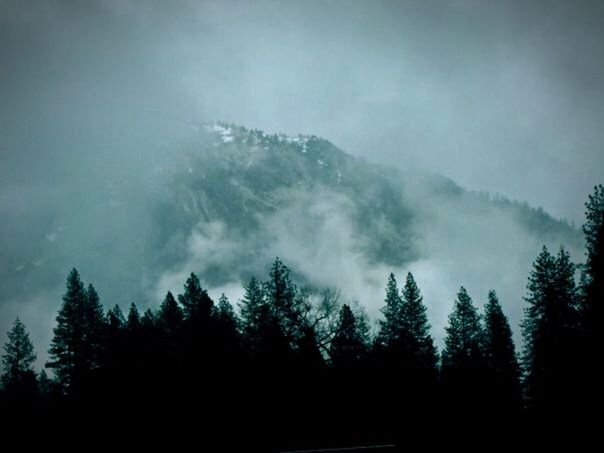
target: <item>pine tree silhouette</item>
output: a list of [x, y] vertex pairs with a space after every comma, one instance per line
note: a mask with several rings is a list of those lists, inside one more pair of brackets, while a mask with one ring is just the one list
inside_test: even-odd
[[601, 338], [601, 330], [602, 308], [604, 304], [604, 186], [599, 185], [594, 188], [594, 192], [590, 195], [586, 204], [586, 222], [583, 226], [586, 243], [586, 259], [585, 273], [587, 277], [586, 288], [585, 306], [583, 306], [585, 327], [592, 343], [598, 345], [598, 338]]
[[576, 403], [578, 358], [577, 353], [579, 334], [579, 318], [577, 290], [574, 277], [575, 267], [566, 251], [561, 247], [557, 257], [553, 257], [545, 246], [533, 265], [527, 288], [529, 292], [525, 298], [529, 305], [525, 310], [525, 317], [522, 324], [524, 343], [523, 365], [526, 373], [525, 381], [529, 407], [541, 413], [551, 416], [570, 410]]
[[602, 327], [604, 300], [604, 186], [598, 184], [587, 200], [585, 213], [586, 221], [583, 227], [586, 244], [586, 261], [582, 277], [582, 294], [580, 311], [583, 334], [580, 350], [580, 371], [582, 379], [580, 396], [585, 413], [593, 413], [599, 410], [603, 399], [601, 366], [593, 359], [599, 355], [602, 342]]
[[367, 343], [366, 332], [363, 331], [363, 327], [358, 323], [349, 305], [344, 304], [340, 310], [336, 328], [336, 332], [332, 340], [329, 348], [330, 362], [334, 368], [344, 370], [351, 370], [359, 368], [365, 365], [369, 348], [369, 344]]
[[243, 337], [244, 342], [248, 353], [252, 356], [259, 356], [263, 348], [263, 344], [262, 336], [266, 328], [271, 322], [272, 313], [265, 299], [263, 290], [261, 285], [255, 277], [251, 277], [248, 283], [244, 287], [244, 295], [239, 304]]
[[87, 374], [91, 367], [90, 358], [87, 354], [86, 335], [86, 329], [88, 325], [86, 318], [86, 307], [88, 303], [88, 296], [77, 270], [73, 269], [67, 277], [67, 290], [63, 297], [63, 302], [56, 319], [57, 325], [54, 329], [54, 334], [49, 352], [51, 360], [45, 365], [53, 370], [64, 391], [73, 397], [78, 395], [82, 390], [82, 386]]
[[449, 323], [446, 328], [445, 347], [442, 354], [442, 380], [444, 388], [446, 410], [461, 413], [470, 413], [483, 410], [485, 402], [482, 398], [485, 372], [486, 367], [483, 348], [484, 334], [479, 313], [476, 307], [464, 287], [461, 287], [449, 318]]
[[159, 337], [158, 350], [158, 354], [156, 358], [156, 362], [158, 366], [157, 373], [157, 377], [163, 384], [164, 397], [170, 399], [174, 397], [173, 391], [179, 389], [177, 385], [181, 371], [184, 351], [181, 346], [182, 342], [184, 316], [183, 311], [174, 297], [172, 293], [168, 291], [156, 315], [156, 324]]
[[191, 273], [185, 284], [184, 293], [178, 296], [178, 300], [183, 307], [185, 316], [191, 323], [199, 325], [208, 321], [214, 304], [212, 300], [201, 286], [199, 278], [193, 273]]
[[181, 329], [184, 318], [182, 310], [176, 301], [176, 300], [169, 290], [166, 296], [160, 307], [157, 317], [157, 323], [162, 332], [164, 340], [169, 342], [176, 341]]
[[134, 333], [139, 331], [141, 327], [141, 321], [140, 314], [136, 305], [132, 303], [129, 308], [126, 325], [126, 328], [130, 331]]
[[93, 371], [100, 368], [103, 362], [105, 338], [106, 324], [104, 312], [98, 294], [91, 283], [87, 289], [83, 308], [84, 324], [84, 355], [87, 361], [87, 366], [88, 370]]
[[105, 326], [102, 364], [101, 375], [99, 379], [101, 382], [101, 387], [104, 392], [98, 391], [99, 393], [103, 393], [103, 402], [108, 403], [110, 398], [118, 403], [119, 399], [123, 397], [122, 390], [126, 384], [125, 374], [129, 359], [127, 355], [125, 326], [126, 321], [119, 306], [115, 305], [112, 309], [108, 310], [106, 315]]
[[393, 356], [395, 357], [402, 347], [405, 340], [402, 336], [403, 328], [402, 301], [400, 296], [396, 279], [392, 272], [389, 276], [386, 288], [385, 305], [381, 310], [385, 318], [379, 322], [380, 330], [376, 339], [376, 348], [386, 357], [385, 361], [392, 361]]
[[242, 340], [239, 329], [241, 323], [227, 297], [222, 293], [213, 311], [213, 342], [214, 346], [212, 349], [213, 362], [215, 363], [216, 371], [220, 376], [220, 380], [224, 383], [230, 380], [241, 371], [243, 358], [243, 351]]
[[[78, 417], [90, 425], [93, 412], [131, 420], [159, 414], [176, 414], [193, 409], [211, 421], [204, 422], [205, 432], [215, 433], [221, 420], [233, 420], [231, 431], [239, 435], [219, 437], [222, 447], [245, 439], [247, 448], [255, 435], [261, 447], [296, 446], [301, 432], [318, 445], [381, 440], [396, 441], [419, 437], [428, 430], [425, 420], [442, 411], [449, 421], [444, 433], [453, 433], [478, 414], [490, 434], [501, 419], [509, 432], [517, 431], [517, 419], [551, 427], [552, 419], [571, 428], [570, 413], [575, 419], [587, 418], [586, 408], [599, 407], [599, 370], [597, 358], [602, 296], [602, 254], [604, 215], [604, 187], [598, 186], [588, 202], [586, 226], [587, 257], [579, 288], [574, 280], [577, 269], [564, 247], [553, 257], [545, 246], [534, 263], [527, 285], [525, 317], [521, 325], [524, 343], [521, 367], [517, 360], [511, 328], [495, 292], [490, 290], [482, 318], [465, 288], [461, 287], [449, 318], [438, 378], [438, 357], [421, 291], [410, 272], [400, 293], [394, 273], [389, 275], [378, 333], [372, 338], [365, 314], [339, 302], [339, 292], [329, 289], [297, 288], [286, 265], [276, 257], [265, 284], [251, 277], [236, 311], [223, 293], [215, 305], [195, 274], [190, 274], [178, 299], [169, 291], [157, 310], [149, 308], [141, 315], [135, 304], [131, 304], [126, 319], [117, 304], [105, 314], [98, 295], [92, 284], [85, 288], [76, 269], [69, 272], [46, 367], [54, 369], [56, 383], [42, 371], [37, 377], [32, 368], [36, 356], [25, 328], [17, 317], [4, 348], [1, 403], [18, 402], [14, 409], [29, 408], [29, 414], [71, 415], [71, 423]], [[197, 419], [177, 417], [166, 423], [169, 429], [191, 430]], [[305, 428], [310, 420], [316, 420], [318, 406], [329, 413], [329, 422]], [[366, 418], [362, 414], [392, 414], [396, 416]]]
[[274, 261], [269, 274], [269, 279], [264, 285], [265, 296], [270, 308], [280, 325], [282, 332], [290, 343], [293, 341], [301, 325], [300, 315], [300, 311], [296, 301], [296, 296], [297, 288], [291, 281], [289, 268], [277, 257]]
[[423, 298], [419, 289], [411, 273], [408, 273], [404, 287], [402, 291], [401, 312], [401, 318], [402, 338], [404, 339], [405, 357], [408, 369], [416, 373], [418, 378], [422, 380], [427, 379], [435, 379], [437, 374], [437, 351], [430, 333], [431, 326], [428, 321], [426, 307], [423, 303]]
[[8, 339], [3, 348], [2, 362], [4, 371], [0, 377], [7, 399], [15, 404], [15, 408], [29, 408], [34, 402], [38, 396], [38, 389], [36, 375], [32, 367], [33, 364], [36, 359], [34, 348], [24, 325], [17, 316], [8, 335]]
[[488, 372], [487, 394], [489, 398], [488, 406], [493, 412], [504, 413], [518, 413], [522, 406], [522, 395], [520, 379], [520, 370], [515, 350], [511, 329], [507, 318], [503, 312], [495, 291], [490, 291], [488, 295], [488, 301], [485, 307], [484, 319], [485, 323], [484, 348], [485, 356]]

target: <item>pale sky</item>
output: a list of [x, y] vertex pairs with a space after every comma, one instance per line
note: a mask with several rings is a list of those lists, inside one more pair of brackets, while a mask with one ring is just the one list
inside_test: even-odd
[[[85, 276], [88, 280], [109, 271], [121, 276], [119, 266], [130, 266], [145, 235], [147, 196], [134, 181], [155, 170], [152, 155], [173, 147], [192, 125], [219, 120], [272, 132], [313, 134], [324, 137], [351, 154], [404, 169], [419, 169], [444, 174], [465, 188], [497, 193], [543, 207], [555, 217], [583, 223], [583, 203], [595, 184], [604, 182], [604, 2], [579, 1], [453, 0], [362, 1], [346, 0], [174, 0], [168, 1], [120, 0], [0, 0], [0, 255], [5, 255], [0, 264], [0, 335], [16, 315], [23, 317], [39, 345], [47, 344], [69, 266], [80, 266], [83, 250], [93, 251]], [[129, 197], [128, 217], [114, 219], [121, 243], [101, 230], [88, 233], [106, 220], [94, 207], [116, 202], [106, 193]], [[510, 288], [506, 303], [514, 307], [515, 323], [521, 314], [521, 295], [530, 256], [518, 267], [510, 257], [507, 276], [521, 274], [513, 283], [493, 282]], [[427, 282], [438, 278], [451, 280], [432, 301], [450, 301], [466, 274], [440, 274], [427, 261], [416, 266]], [[60, 261], [46, 264], [38, 255], [39, 242], [57, 247]], [[93, 207], [71, 226], [60, 222], [82, 206]], [[477, 285], [475, 297], [485, 297], [487, 288]], [[15, 277], [24, 269], [33, 270], [29, 279]], [[518, 240], [518, 253], [533, 254]], [[448, 305], [437, 313], [444, 322]], [[99, 277], [100, 289], [112, 283]], [[114, 244], [133, 244], [130, 251]]]
[[405, 168], [418, 167], [445, 174], [467, 188], [501, 193], [545, 208], [554, 215], [582, 223], [583, 203], [594, 184], [604, 181], [604, 127], [604, 6], [601, 2], [440, 0], [436, 1], [152, 1], [106, 0], [102, 1], [2, 0], [0, 6], [0, 156], [2, 179], [19, 180], [30, 174], [30, 154], [35, 156], [41, 171], [64, 173], [62, 159], [88, 152], [79, 148], [82, 140], [126, 160], [141, 137], [169, 141], [169, 133], [188, 122], [219, 119], [272, 131], [311, 133], [326, 137], [349, 152]]

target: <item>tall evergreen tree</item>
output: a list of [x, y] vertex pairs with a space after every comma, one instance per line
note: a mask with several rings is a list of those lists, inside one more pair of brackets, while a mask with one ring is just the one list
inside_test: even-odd
[[181, 330], [184, 317], [183, 312], [181, 308], [171, 292], [168, 291], [165, 298], [160, 307], [157, 317], [157, 321], [160, 328], [161, 329], [165, 339], [172, 341], [176, 339]]
[[381, 310], [385, 318], [379, 322], [380, 330], [376, 339], [378, 349], [383, 352], [396, 350], [400, 350], [404, 340], [402, 337], [403, 327], [402, 300], [400, 296], [396, 279], [392, 272], [389, 276], [386, 288], [385, 305]]
[[270, 317], [270, 309], [264, 295], [263, 289], [261, 284], [255, 277], [251, 277], [248, 283], [244, 287], [244, 295], [239, 304], [240, 313], [243, 333], [249, 343], [252, 343], [259, 335], [263, 325], [266, 323], [266, 318]]
[[193, 273], [191, 273], [185, 284], [184, 293], [178, 296], [178, 300], [183, 307], [185, 316], [189, 321], [196, 324], [208, 322], [210, 317], [213, 305], [214, 305], [212, 299], [208, 296], [207, 291], [202, 288], [198, 277]]
[[84, 334], [84, 354], [87, 361], [87, 365], [90, 370], [96, 370], [101, 366], [104, 355], [104, 351], [106, 327], [106, 321], [102, 306], [98, 294], [91, 283], [86, 290], [86, 296], [83, 311], [85, 327]]
[[183, 340], [181, 344], [180, 353], [183, 359], [183, 364], [187, 369], [184, 378], [191, 379], [202, 374], [202, 369], [212, 366], [209, 362], [216, 355], [212, 353], [216, 342], [215, 333], [215, 328], [212, 316], [214, 309], [214, 302], [209, 296], [206, 290], [201, 287], [200, 279], [192, 272], [184, 284], [184, 293], [177, 297], [184, 310], [184, 322], [182, 332]]
[[90, 368], [90, 364], [85, 341], [85, 332], [87, 327], [86, 310], [88, 295], [76, 269], [72, 269], [67, 278], [66, 292], [63, 296], [63, 302], [56, 319], [57, 325], [54, 329], [54, 334], [49, 352], [51, 360], [45, 365], [53, 369], [58, 380], [64, 390], [73, 395], [79, 392], [86, 374]]
[[408, 368], [415, 370], [420, 372], [422, 378], [431, 377], [436, 378], [438, 358], [436, 348], [430, 333], [430, 326], [427, 316], [427, 309], [423, 302], [423, 298], [419, 289], [411, 273], [408, 273], [404, 287], [402, 291], [401, 312], [401, 322], [402, 334], [405, 344], [405, 358], [408, 362]]
[[585, 403], [585, 411], [592, 413], [599, 410], [603, 401], [602, 388], [602, 373], [600, 363], [593, 359], [600, 354], [600, 348], [603, 343], [602, 333], [604, 298], [604, 186], [599, 185], [594, 188], [594, 192], [590, 195], [586, 204], [586, 221], [583, 227], [586, 244], [586, 261], [582, 278], [581, 320], [583, 335], [580, 356], [580, 371], [582, 375], [582, 399]]
[[162, 346], [162, 330], [159, 322], [156, 316], [151, 309], [147, 309], [140, 318], [140, 329], [137, 336], [137, 340], [134, 344], [136, 353], [140, 359], [139, 366], [136, 372], [138, 376], [147, 379], [142, 383], [150, 390], [153, 383], [159, 381], [161, 375], [157, 372], [158, 364], [158, 359], [161, 358], [163, 350]]
[[128, 363], [127, 366], [132, 377], [137, 373], [143, 359], [141, 352], [143, 348], [143, 331], [141, 317], [137, 306], [133, 303], [131, 303], [126, 320], [124, 324], [124, 340], [125, 354], [128, 359]]
[[151, 309], [146, 309], [141, 318], [140, 324], [141, 330], [147, 334], [157, 329], [157, 320], [155, 315]]
[[488, 301], [485, 307], [485, 313], [484, 317], [485, 323], [484, 349], [489, 378], [487, 391], [491, 403], [490, 406], [499, 410], [508, 412], [517, 411], [521, 408], [521, 397], [520, 370], [515, 350], [511, 329], [507, 318], [503, 312], [495, 291], [490, 291], [488, 295]]
[[259, 358], [263, 356], [266, 359], [277, 352], [278, 349], [282, 349], [286, 339], [281, 330], [280, 324], [261, 283], [253, 276], [244, 288], [244, 295], [240, 303], [240, 310], [243, 339], [249, 353], [252, 357]]
[[344, 304], [340, 310], [336, 328], [336, 332], [330, 344], [329, 353], [331, 363], [334, 368], [346, 370], [360, 368], [366, 360], [369, 346], [367, 342], [366, 334], [363, 330], [363, 328], [357, 321], [354, 314], [348, 305]]
[[464, 287], [461, 287], [456, 299], [453, 310], [449, 317], [449, 323], [446, 328], [445, 347], [442, 354], [442, 379], [449, 410], [455, 410], [472, 412], [481, 409], [484, 403], [481, 399], [485, 365], [483, 349], [483, 330], [479, 313], [476, 307]]
[[162, 377], [164, 381], [166, 377], [173, 379], [176, 371], [175, 367], [179, 366], [181, 357], [185, 353], [180, 346], [183, 332], [183, 324], [184, 316], [181, 308], [171, 292], [168, 291], [164, 300], [160, 306], [156, 319], [157, 326], [159, 330], [159, 341], [160, 353], [158, 359], [160, 360]]
[[238, 334], [239, 326], [239, 321], [230, 302], [223, 292], [219, 300], [217, 306], [216, 306], [214, 315], [219, 329], [224, 333], [235, 336]]
[[126, 320], [121, 309], [119, 305], [115, 305], [112, 309], [108, 310], [106, 317], [106, 325], [108, 329], [119, 330], [124, 328], [126, 324]]
[[157, 357], [157, 346], [159, 342], [159, 336], [155, 328], [155, 321], [152, 311], [147, 311], [142, 318], [136, 304], [131, 303], [126, 320], [124, 328], [124, 355], [126, 359], [124, 374], [125, 387], [135, 388], [143, 390], [152, 388], [153, 380], [148, 378], [148, 374], [153, 372], [151, 370], [156, 363]]
[[105, 364], [108, 362], [114, 362], [115, 365], [122, 366], [122, 361], [116, 359], [124, 354], [125, 329], [126, 323], [123, 313], [119, 305], [115, 305], [112, 309], [108, 310], [105, 323], [106, 327], [105, 336], [105, 347], [104, 347], [106, 356], [104, 360]]
[[[408, 349], [408, 339], [405, 334], [405, 328], [403, 312], [403, 304], [395, 276], [391, 273], [388, 278], [385, 294], [385, 304], [381, 311], [385, 317], [379, 321], [379, 330], [374, 342], [372, 354], [372, 364], [377, 368], [371, 377], [372, 385], [376, 387], [376, 399], [378, 407], [373, 410], [381, 412], [386, 410], [390, 404], [397, 407], [410, 402], [411, 392], [416, 390], [411, 390], [412, 385], [408, 385], [410, 379]], [[387, 431], [394, 433], [396, 429], [394, 419], [389, 419], [385, 425]]]
[[141, 319], [140, 314], [137, 307], [134, 303], [131, 303], [128, 313], [126, 324], [126, 328], [130, 331], [135, 332], [139, 330], [141, 326]]
[[288, 341], [292, 341], [296, 335], [302, 333], [297, 329], [301, 329], [301, 315], [298, 304], [296, 302], [296, 287], [291, 280], [289, 268], [277, 257], [273, 263], [269, 274], [270, 278], [264, 285], [265, 296], [270, 308], [278, 320], [282, 330], [288, 339]]
[[528, 293], [525, 299], [529, 305], [525, 310], [525, 317], [522, 324], [524, 343], [523, 365], [526, 373], [525, 379], [530, 408], [551, 414], [566, 410], [573, 405], [576, 398], [577, 384], [579, 321], [577, 290], [575, 282], [575, 267], [566, 251], [561, 247], [557, 257], [553, 257], [545, 246], [534, 263], [527, 287]]
[[445, 348], [443, 352], [443, 367], [455, 369], [468, 366], [473, 367], [483, 362], [483, 351], [482, 347], [483, 337], [483, 332], [479, 313], [463, 285], [457, 295], [452, 313], [449, 316], [449, 324], [446, 328]]
[[37, 391], [36, 380], [36, 376], [32, 368], [33, 363], [36, 359], [34, 348], [24, 325], [17, 317], [11, 329], [8, 333], [8, 339], [3, 348], [2, 363], [4, 368], [4, 372], [0, 378], [5, 391], [9, 397], [18, 400], [28, 399], [33, 397]]
[[586, 221], [583, 227], [586, 243], [586, 254], [587, 258], [585, 268], [586, 279], [583, 322], [591, 344], [600, 344], [601, 337], [602, 311], [604, 304], [604, 186], [599, 185], [594, 188], [594, 193], [590, 195], [586, 204]]

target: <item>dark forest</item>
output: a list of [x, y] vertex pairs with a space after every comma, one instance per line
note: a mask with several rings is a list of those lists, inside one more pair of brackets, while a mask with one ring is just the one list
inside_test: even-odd
[[552, 253], [545, 247], [535, 259], [527, 284], [521, 348], [515, 348], [510, 324], [494, 290], [489, 293], [482, 313], [462, 285], [454, 300], [441, 353], [434, 344], [422, 294], [410, 272], [399, 281], [394, 274], [388, 275], [381, 320], [373, 327], [358, 304], [343, 303], [337, 290], [297, 288], [286, 264], [276, 257], [264, 280], [252, 278], [244, 285], [244, 298], [234, 303], [223, 296], [216, 302], [209, 297], [198, 276], [192, 273], [177, 297], [169, 291], [157, 309], [141, 312], [134, 303], [125, 312], [117, 305], [105, 308], [92, 284], [85, 284], [75, 268], [69, 273], [49, 352], [50, 359], [39, 374], [32, 368], [37, 355], [24, 324], [17, 317], [4, 345], [1, 401], [3, 414], [11, 414], [11, 421], [59, 428], [65, 423], [95, 430], [103, 423], [122, 421], [146, 434], [158, 427], [165, 433], [196, 436], [212, 450], [281, 451], [329, 446], [439, 444], [429, 434], [438, 429], [449, 443], [456, 430], [468, 429], [499, 434], [503, 442], [542, 428], [587, 429], [597, 408], [601, 374], [599, 362], [604, 275], [604, 186], [597, 186], [586, 204], [585, 240], [586, 264], [575, 265], [563, 247]]

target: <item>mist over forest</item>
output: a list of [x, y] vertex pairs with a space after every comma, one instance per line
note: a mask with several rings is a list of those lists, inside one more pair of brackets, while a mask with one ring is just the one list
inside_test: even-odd
[[[323, 363], [325, 383], [342, 379], [331, 345], [341, 327], [355, 317], [365, 353], [358, 368], [387, 374], [396, 334], [386, 330], [399, 296], [387, 296], [393, 276], [402, 288], [410, 275], [420, 291], [431, 348], [427, 355], [432, 383], [421, 389], [454, 400], [446, 376], [452, 313], [469, 300], [483, 329], [489, 314], [504, 315], [505, 348], [512, 348], [510, 392], [521, 402], [510, 410], [518, 419], [546, 408], [556, 384], [531, 384], [532, 333], [526, 321], [537, 291], [531, 282], [539, 263], [556, 270], [573, 290], [551, 289], [552, 300], [565, 300], [574, 333], [551, 337], [575, 352], [591, 334], [592, 302], [601, 297], [598, 239], [600, 190], [604, 177], [603, 129], [604, 7], [600, 2], [449, 0], [362, 1], [178, 0], [172, 2], [117, 0], [0, 0], [0, 339], [30, 337], [36, 355], [24, 371], [47, 372], [58, 401], [39, 403], [69, 413], [65, 400], [87, 401], [100, 381], [106, 380], [97, 396], [120, 387], [117, 369], [133, 379], [147, 373], [155, 354], [161, 366], [174, 367], [177, 377], [201, 369], [187, 366], [186, 354], [209, 354], [206, 342], [237, 343], [234, 364], [208, 359], [209, 365], [269, 374], [271, 360], [285, 360], [286, 375], [301, 364]], [[127, 352], [141, 359], [137, 370], [96, 357], [85, 366], [96, 372], [74, 385], [72, 375], [47, 365], [57, 360], [57, 325], [71, 287], [74, 306], [96, 296], [106, 329], [113, 311], [124, 336], [132, 303], [150, 325], [136, 337], [155, 346], [150, 354]], [[248, 345], [260, 336], [245, 312], [252, 278], [259, 280], [258, 296], [271, 310], [276, 331], [291, 329], [282, 344], [273, 338], [257, 350], [270, 349], [270, 361]], [[279, 306], [281, 298], [266, 289], [278, 261], [295, 287], [290, 302], [306, 315], [291, 320]], [[194, 274], [208, 310], [205, 324], [188, 312], [183, 286]], [[203, 324], [211, 334], [198, 344], [188, 337]], [[175, 337], [166, 334], [163, 316], [173, 316]], [[287, 360], [271, 349], [277, 344], [294, 352]], [[319, 314], [325, 297], [334, 303], [328, 317]], [[234, 338], [224, 333], [226, 318], [234, 320]], [[112, 347], [107, 336], [99, 344], [105, 355]], [[559, 406], [576, 410], [569, 395]], [[77, 285], [93, 283], [93, 297]], [[576, 379], [554, 367], [557, 378]], [[425, 349], [406, 345], [408, 355]], [[308, 357], [299, 354], [317, 340]], [[178, 355], [177, 365], [163, 356]], [[3, 361], [0, 374], [11, 373]], [[572, 362], [580, 374], [585, 364]], [[466, 370], [462, 376], [483, 376]]]

